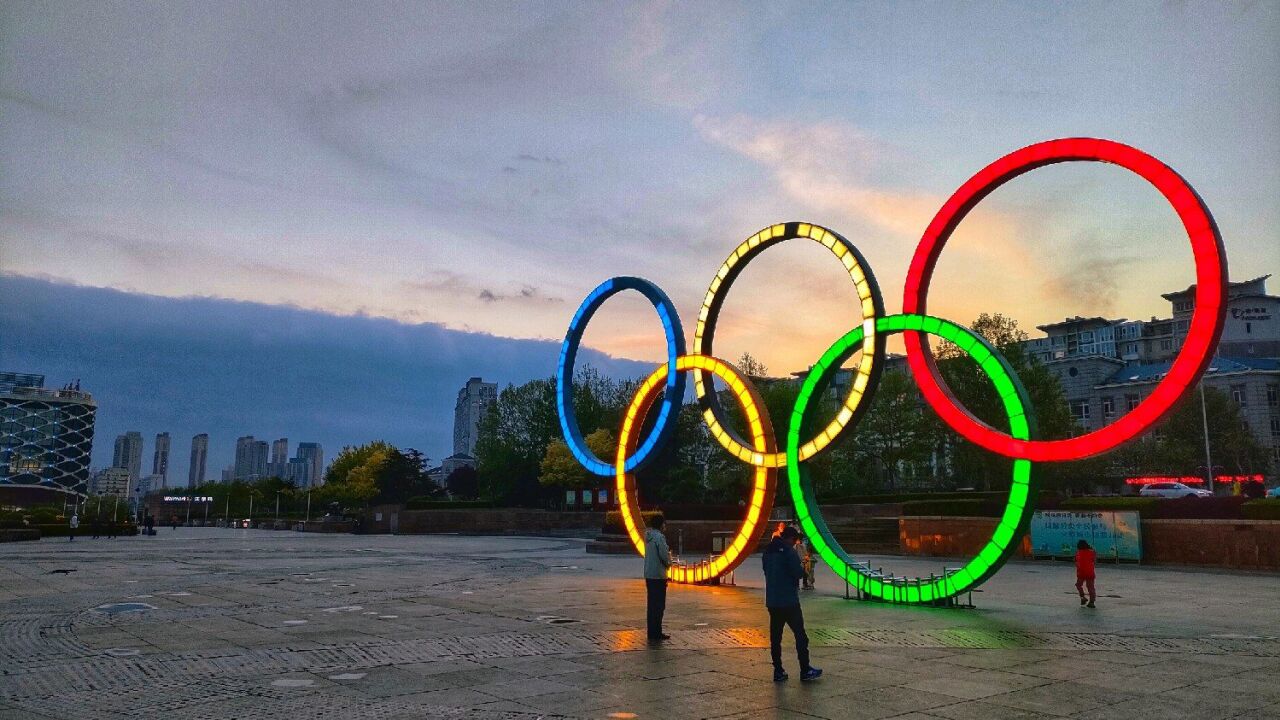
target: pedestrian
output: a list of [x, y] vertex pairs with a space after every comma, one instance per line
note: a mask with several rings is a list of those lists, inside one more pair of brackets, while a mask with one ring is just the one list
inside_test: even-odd
[[802, 681], [810, 681], [822, 676], [822, 670], [810, 665], [808, 642], [798, 591], [798, 584], [805, 574], [796, 546], [800, 539], [800, 533], [796, 528], [788, 526], [770, 542], [763, 553], [762, 560], [765, 578], [765, 600], [770, 619], [770, 643], [775, 682], [782, 682], [790, 678], [782, 666], [781, 644], [784, 626], [790, 626], [794, 636]]
[[811, 590], [814, 589], [814, 557], [808, 539], [802, 536], [799, 542], [798, 547], [804, 573], [802, 580], [802, 585], [803, 589]]
[[145, 536], [151, 536], [155, 534], [154, 529], [154, 518], [149, 512], [145, 516], [144, 520]]
[[102, 533], [102, 524], [100, 518], [95, 516], [91, 524], [92, 536], [93, 539], [99, 539]]
[[69, 542], [73, 541], [79, 524], [78, 514], [73, 513], [69, 521], [69, 534], [68, 532]]
[[[1095, 608], [1096, 594], [1095, 582], [1096, 574], [1096, 552], [1085, 539], [1079, 539], [1077, 546], [1077, 551], [1075, 558], [1077, 579], [1076, 588], [1080, 597], [1080, 605]], [[1086, 586], [1088, 591], [1087, 599], [1085, 592]]]
[[171, 517], [171, 524], [172, 530], [176, 531], [178, 524], [178, 518], [176, 514], [172, 514]]
[[667, 640], [670, 636], [662, 633], [662, 624], [666, 601], [667, 573], [671, 563], [670, 552], [666, 538], [662, 531], [666, 521], [662, 515], [656, 515], [650, 519], [645, 535], [645, 559], [644, 572], [647, 594], [647, 637], [652, 642]]

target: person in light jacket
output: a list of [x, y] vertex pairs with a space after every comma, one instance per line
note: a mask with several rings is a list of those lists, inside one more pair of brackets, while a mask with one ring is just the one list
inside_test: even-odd
[[670, 638], [662, 632], [662, 622], [666, 604], [667, 572], [671, 562], [669, 548], [665, 536], [662, 532], [665, 522], [664, 516], [659, 515], [652, 518], [644, 536], [645, 548], [645, 563], [644, 572], [647, 594], [647, 632], [649, 641], [659, 641]]
[[822, 676], [822, 670], [810, 665], [808, 636], [805, 630], [803, 616], [797, 587], [805, 572], [796, 548], [801, 536], [795, 527], [788, 526], [777, 536], [773, 538], [762, 554], [762, 560], [765, 578], [765, 599], [770, 621], [771, 656], [774, 669], [774, 682], [786, 681], [789, 677], [782, 665], [781, 644], [784, 626], [790, 626], [794, 635], [802, 681], [810, 681]]

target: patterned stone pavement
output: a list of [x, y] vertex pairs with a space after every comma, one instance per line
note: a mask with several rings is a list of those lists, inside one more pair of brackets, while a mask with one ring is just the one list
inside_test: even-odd
[[[845, 600], [835, 576], [819, 574], [819, 590], [804, 596], [816, 663], [827, 671], [821, 682], [773, 684], [770, 675], [758, 559], [748, 560], [733, 587], [671, 589], [667, 618], [672, 640], [654, 649], [643, 641], [644, 598], [638, 558], [587, 555], [577, 539], [434, 536], [346, 536], [184, 527], [152, 538], [49, 540], [0, 546], [0, 718], [508, 718], [1047, 718], [1280, 718], [1280, 577], [1103, 566], [1098, 610], [1077, 607], [1069, 565], [1052, 563], [1012, 563], [974, 596], [977, 610], [903, 608]], [[941, 569], [943, 562], [880, 558], [886, 567], [910, 571]]]

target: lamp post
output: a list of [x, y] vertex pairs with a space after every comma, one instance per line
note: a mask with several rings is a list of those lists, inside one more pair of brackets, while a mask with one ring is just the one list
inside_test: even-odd
[[276, 495], [275, 520], [278, 521], [279, 519], [279, 514], [280, 492], [281, 491], [277, 490]]
[[229, 503], [230, 499], [230, 486], [227, 490], [226, 503], [224, 513], [224, 522], [225, 526], [229, 528], [230, 526]]
[[307, 497], [306, 520], [308, 523], [310, 519], [311, 501], [311, 488], [308, 486]]
[[186, 511], [186, 525], [190, 527], [190, 518], [192, 497], [189, 493], [188, 497], [188, 501]]
[[1207, 484], [1207, 489], [1213, 494], [1214, 488], [1213, 466], [1211, 457], [1209, 433], [1204, 384], [1201, 380], [1200, 387], [1200, 394], [1202, 414], [1202, 420], [1206, 466], [1205, 468]]

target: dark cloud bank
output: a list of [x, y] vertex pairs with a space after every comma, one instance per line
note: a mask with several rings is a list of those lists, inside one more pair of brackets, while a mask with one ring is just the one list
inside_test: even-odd
[[[169, 482], [186, 483], [190, 437], [197, 432], [210, 433], [209, 473], [213, 478], [233, 460], [235, 438], [249, 433], [267, 441], [287, 435], [293, 448], [299, 440], [321, 441], [329, 458], [343, 445], [381, 438], [402, 447], [417, 447], [436, 459], [452, 451], [452, 416], [456, 393], [469, 376], [478, 375], [503, 386], [553, 374], [559, 343], [510, 339], [446, 329], [434, 324], [408, 325], [385, 319], [337, 316], [292, 308], [207, 298], [174, 299], [77, 286], [0, 274], [0, 369], [42, 373], [53, 387], [78, 378], [100, 405], [94, 451], [95, 466], [109, 465], [116, 434], [139, 429], [146, 439], [144, 471], [149, 470], [155, 432], [168, 431], [174, 436]], [[593, 350], [579, 357], [610, 375], [632, 377], [649, 372], [647, 364], [614, 359]]]

